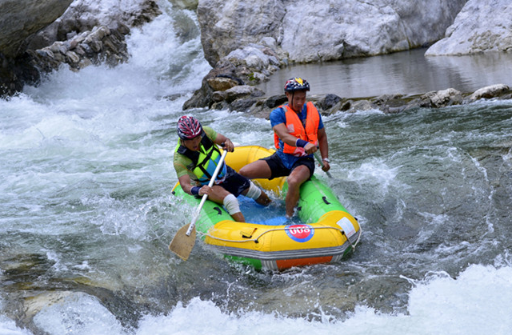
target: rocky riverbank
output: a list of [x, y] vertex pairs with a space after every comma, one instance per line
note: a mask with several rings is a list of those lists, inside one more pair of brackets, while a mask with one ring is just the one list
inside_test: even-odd
[[[203, 81], [202, 86], [184, 105], [184, 109], [195, 108], [224, 108], [246, 112], [252, 115], [268, 115], [270, 109], [283, 102], [284, 95], [265, 99], [261, 98], [265, 93], [251, 87], [255, 84], [267, 81], [270, 76], [284, 66], [295, 63], [319, 62], [384, 54], [432, 45], [426, 55], [467, 54], [489, 50], [500, 51], [512, 50], [512, 42], [502, 22], [509, 17], [510, 6], [506, 0], [482, 0], [442, 1], [426, 5], [424, 1], [384, 1], [380, 2], [338, 1], [308, 1], [307, 6], [304, 1], [289, 2], [283, 1], [277, 2], [233, 0], [200, 1], [197, 12], [205, 56], [213, 68]], [[348, 111], [357, 108], [375, 108], [394, 112], [419, 106], [440, 107], [447, 104], [462, 104], [471, 94], [463, 94], [451, 89], [412, 97], [377, 97], [355, 101], [329, 95], [315, 97], [324, 113], [340, 110]], [[473, 34], [475, 43], [470, 48], [452, 53], [446, 51], [447, 46], [462, 45], [475, 17], [478, 18], [479, 31]], [[493, 36], [490, 41], [485, 36]]]
[[[356, 99], [344, 98], [334, 94], [318, 95], [308, 95], [307, 100], [313, 102], [322, 115], [328, 115], [340, 112], [352, 113], [358, 111], [375, 109], [387, 113], [397, 113], [416, 108], [437, 108], [467, 104], [483, 99], [512, 99], [512, 91], [509, 86], [502, 84], [497, 84], [482, 88], [472, 93], [464, 93], [452, 88], [415, 95], [402, 95], [398, 94]], [[287, 101], [285, 94], [268, 97], [262, 97], [264, 92], [247, 85], [237, 85], [223, 91], [216, 91], [213, 95], [214, 102], [210, 108], [215, 109], [227, 109], [233, 111], [242, 112], [257, 117], [268, 118], [271, 111]], [[219, 78], [219, 82], [228, 82], [232, 79]]]
[[[512, 51], [511, 33], [505, 23], [512, 9], [506, 0], [443, 0], [428, 4], [421, 0], [388, 0], [380, 1], [334, 0], [327, 2], [320, 0], [277, 1], [251, 0], [170, 0], [174, 10], [196, 10], [204, 54], [212, 69], [203, 80], [201, 87], [182, 108], [225, 108], [263, 116], [268, 115], [268, 110], [283, 102], [283, 95], [264, 99], [264, 93], [253, 86], [266, 81], [279, 69], [292, 63], [315, 63], [355, 57], [367, 57], [432, 45], [426, 55], [467, 54], [484, 51]], [[124, 38], [132, 27], [141, 26], [161, 13], [156, 0], [126, 0], [114, 3], [91, 0], [59, 1], [11, 0], [0, 3], [2, 26], [0, 32], [0, 95], [8, 96], [20, 91], [25, 83], [36, 84], [42, 73], [55, 70], [65, 63], [75, 72], [90, 64], [107, 63], [114, 66], [130, 59]], [[463, 103], [466, 97], [463, 93], [448, 90], [412, 97], [377, 97], [359, 100], [352, 100], [327, 94], [322, 97], [313, 97], [325, 114], [337, 110], [350, 111], [356, 108], [381, 108], [388, 113], [418, 106], [437, 106], [439, 99], [451, 104]], [[472, 29], [474, 22], [478, 22], [478, 28], [467, 41], [468, 29]], [[182, 36], [187, 36], [189, 29], [199, 29], [182, 24]]]
[[74, 72], [91, 64], [106, 63], [113, 66], [128, 60], [129, 56], [124, 37], [130, 33], [130, 27], [137, 27], [157, 16], [160, 11], [154, 0], [126, 0], [124, 6], [108, 4], [103, 5], [101, 1], [93, 0], [45, 0], [41, 1], [29, 0], [11, 0], [0, 3], [1, 22], [0, 31], [0, 88], [0, 97], [10, 96], [22, 90], [24, 84], [37, 84], [42, 74], [55, 70], [65, 64]]

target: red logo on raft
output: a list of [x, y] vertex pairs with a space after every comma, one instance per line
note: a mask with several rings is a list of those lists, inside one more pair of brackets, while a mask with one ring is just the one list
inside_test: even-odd
[[296, 225], [290, 225], [285, 227], [286, 232], [289, 237], [293, 240], [301, 243], [309, 241], [313, 236], [314, 234], [314, 230], [311, 226], [303, 224], [298, 224]]

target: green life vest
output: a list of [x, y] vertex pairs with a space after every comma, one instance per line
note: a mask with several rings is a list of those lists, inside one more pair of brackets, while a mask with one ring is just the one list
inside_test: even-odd
[[[192, 151], [179, 143], [176, 147], [175, 152], [183, 155], [190, 159], [193, 162], [186, 168], [192, 171], [202, 185], [208, 185], [221, 157], [220, 151], [214, 143], [203, 131], [199, 151]], [[223, 165], [217, 176], [216, 181], [223, 179], [226, 174], [226, 165], [224, 162]]]

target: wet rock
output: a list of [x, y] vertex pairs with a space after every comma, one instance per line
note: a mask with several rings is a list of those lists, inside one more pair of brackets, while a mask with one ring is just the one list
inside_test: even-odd
[[48, 72], [59, 68], [61, 64], [68, 64], [72, 70], [77, 71], [91, 64], [97, 64], [105, 62], [112, 67], [129, 59], [124, 36], [130, 32], [130, 28], [148, 22], [157, 15], [161, 13], [154, 0], [132, 0], [132, 4], [101, 2], [94, 0], [57, 1], [51, 0], [37, 1], [29, 0], [9, 1], [0, 2], [0, 11], [2, 18], [0, 25], [0, 57], [4, 60], [0, 65], [0, 97], [12, 95], [20, 91], [25, 83], [34, 84], [40, 80], [40, 72]]
[[82, 294], [70, 291], [59, 291], [55, 292], [44, 292], [38, 295], [25, 299], [23, 303], [23, 317], [19, 321], [25, 325], [29, 325], [33, 330], [37, 329], [33, 324], [33, 319], [40, 311], [49, 306], [56, 304], [61, 303], [67, 298], [73, 295], [80, 295]]
[[318, 104], [323, 110], [327, 110], [331, 108], [341, 101], [341, 98], [338, 96], [334, 94], [327, 94], [327, 95], [319, 100]]
[[[512, 90], [506, 85], [499, 84], [487, 87], [477, 90], [474, 94], [466, 93], [464, 94], [457, 90], [452, 88], [444, 90], [428, 92], [424, 94], [414, 95], [403, 95], [397, 94], [374, 97], [353, 99], [342, 98], [332, 94], [307, 96], [307, 100], [313, 102], [322, 115], [328, 115], [343, 112], [348, 113], [376, 109], [388, 114], [397, 113], [418, 108], [439, 108], [470, 103], [480, 99], [496, 98], [497, 99], [512, 99]], [[244, 107], [247, 115], [264, 118], [268, 119], [272, 110], [281, 105], [287, 102], [286, 95], [279, 95], [266, 98], [258, 98], [251, 107], [247, 107], [249, 99], [244, 101]], [[234, 110], [231, 104], [224, 99], [222, 109]], [[334, 101], [338, 101], [334, 105], [330, 106]], [[219, 104], [217, 107], [222, 108]], [[325, 103], [329, 101], [332, 103]]]
[[256, 99], [252, 98], [242, 98], [234, 101], [230, 104], [230, 108], [232, 111], [243, 112], [247, 112], [257, 101]]
[[32, 65], [30, 57], [26, 54], [16, 58], [9, 58], [0, 53], [0, 98], [11, 96], [22, 90], [24, 83], [37, 83], [40, 79], [40, 74], [37, 68]]
[[33, 66], [44, 72], [48, 72], [59, 68], [61, 64], [68, 64], [71, 69], [76, 71], [85, 67], [91, 64], [97, 64], [104, 62], [112, 66], [119, 64], [128, 60], [128, 53], [126, 44], [123, 35], [117, 30], [103, 26], [99, 27], [94, 27], [92, 31], [87, 31], [74, 36], [70, 40], [63, 42], [58, 41], [47, 47], [34, 51], [28, 51], [32, 58], [31, 62]]
[[175, 6], [182, 9], [196, 10], [198, 5], [198, 1], [200, 0], [170, 0], [171, 3]]
[[200, 90], [195, 91], [193, 95], [190, 99], [185, 102], [182, 108], [185, 110], [192, 108], [210, 108], [215, 102], [212, 98], [214, 91], [208, 82], [208, 80], [215, 78], [227, 78], [231, 79], [239, 85], [244, 85], [244, 81], [238, 77], [237, 73], [241, 69], [237, 69], [232, 63], [226, 62], [214, 68], [203, 78]]
[[281, 94], [283, 95], [278, 95], [272, 96], [265, 101], [265, 106], [268, 108], [274, 108], [284, 104], [287, 103], [288, 100], [285, 94]]
[[447, 89], [439, 91], [429, 92], [419, 98], [424, 102], [420, 105], [423, 107], [430, 107], [437, 108], [449, 106], [454, 105], [458, 105], [462, 103], [462, 95], [459, 91], [452, 88]]
[[475, 101], [481, 99], [488, 99], [506, 96], [505, 98], [509, 98], [508, 97], [512, 91], [510, 90], [509, 86], [502, 84], [495, 84], [497, 85], [493, 85], [482, 88], [474, 92], [469, 98], [471, 101]]
[[370, 102], [371, 101], [365, 100], [359, 100], [352, 103], [351, 104], [350, 109], [349, 109], [345, 112], [353, 112], [351, 113], [358, 111], [366, 111], [370, 110], [375, 109], [375, 105]]

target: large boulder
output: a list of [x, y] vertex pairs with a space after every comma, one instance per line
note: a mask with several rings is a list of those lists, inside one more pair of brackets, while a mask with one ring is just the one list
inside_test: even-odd
[[252, 43], [259, 43], [265, 38], [273, 38], [277, 43], [277, 54], [286, 55], [290, 61], [301, 62], [315, 62], [342, 59], [342, 58], [383, 54], [431, 44], [444, 36], [446, 28], [452, 24], [454, 19], [467, 0], [442, 0], [431, 3], [420, 0], [370, 0], [366, 1], [350, 0], [307, 0], [285, 1], [245, 0], [204, 0], [199, 2], [197, 11], [205, 57], [212, 66], [236, 49], [240, 49]]
[[6, 0], [0, 2], [0, 97], [12, 95], [22, 90], [24, 83], [34, 84], [38, 82], [41, 73], [59, 68], [61, 64], [68, 64], [72, 70], [78, 70], [90, 64], [105, 62], [113, 66], [128, 59], [125, 37], [130, 31], [130, 27], [138, 26], [150, 21], [161, 13], [155, 0], [126, 0], [115, 2], [96, 0]]
[[473, 93], [469, 98], [470, 101], [476, 101], [482, 99], [502, 98], [507, 98], [509, 99], [512, 92], [509, 86], [504, 84], [497, 84], [481, 88]]
[[5, 57], [13, 58], [23, 53], [27, 42], [26, 39], [41, 29], [46, 27], [60, 17], [74, 0], [4, 0], [0, 2], [0, 53], [3, 53]]
[[160, 11], [154, 0], [126, 0], [118, 3], [98, 0], [74, 0], [73, 2], [57, 21], [41, 30], [31, 38], [28, 48], [34, 50], [42, 48], [50, 45], [57, 41], [65, 41], [71, 38], [75, 35], [92, 30], [96, 27], [105, 27], [111, 30], [130, 32], [124, 27], [135, 27], [151, 21]]
[[178, 8], [185, 9], [193, 10], [197, 9], [198, 4], [198, 0], [169, 0], [172, 4]]
[[444, 55], [463, 55], [494, 51], [505, 51], [512, 52], [512, 31], [510, 22], [512, 17], [512, 3], [508, 0], [469, 0], [458, 15], [453, 23], [447, 30], [444, 38], [429, 48], [426, 53], [427, 56]]
[[205, 57], [213, 68], [219, 60], [233, 51], [251, 43], [259, 43], [262, 38], [267, 37], [271, 37], [276, 40], [280, 39], [283, 19], [286, 13], [284, 5], [282, 1], [266, 1], [258, 0], [254, 1], [240, 0], [203, 0], [199, 2], [197, 10], [198, 20], [201, 31], [201, 39]]

